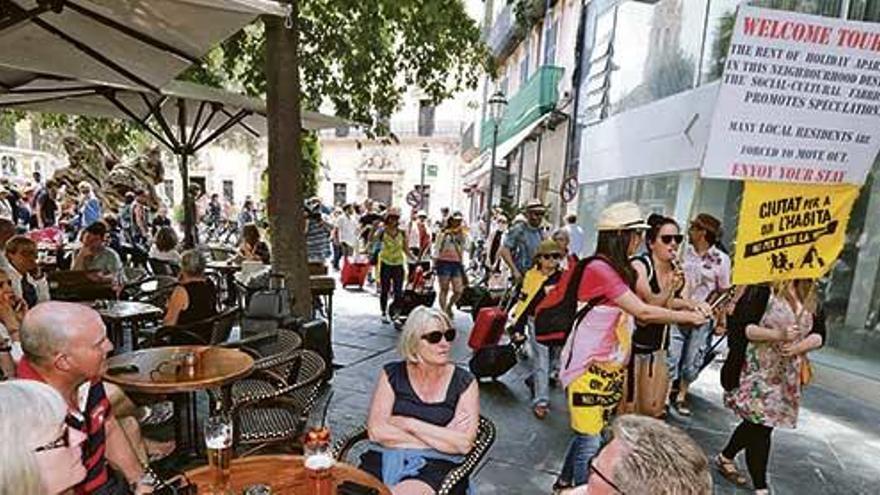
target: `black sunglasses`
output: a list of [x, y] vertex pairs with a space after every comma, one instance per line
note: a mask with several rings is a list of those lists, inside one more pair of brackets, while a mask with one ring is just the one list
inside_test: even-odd
[[53, 441], [38, 447], [33, 451], [37, 452], [41, 452], [54, 450], [60, 448], [65, 448], [70, 445], [69, 438], [69, 426], [65, 425], [64, 429], [59, 437]]
[[425, 340], [431, 344], [438, 344], [443, 338], [448, 342], [452, 342], [456, 337], [456, 329], [451, 328], [444, 331], [439, 330], [430, 332], [425, 334], [420, 337]]
[[683, 242], [684, 236], [680, 234], [670, 235], [672, 234], [663, 235], [658, 236], [663, 244], [671, 244], [674, 240], [676, 244], [680, 244]]
[[562, 258], [562, 254], [558, 253], [548, 253], [550, 254], [545, 254], [539, 255], [542, 257], [546, 259], [551, 259], [558, 260]]

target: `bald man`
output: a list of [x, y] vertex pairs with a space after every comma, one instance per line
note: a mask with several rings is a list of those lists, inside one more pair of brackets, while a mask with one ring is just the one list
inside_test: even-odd
[[[141, 447], [137, 453], [132, 445], [143, 446], [139, 430], [126, 425], [126, 432], [111, 412], [111, 405], [101, 378], [106, 369], [106, 356], [114, 349], [106, 334], [106, 329], [99, 314], [89, 307], [80, 304], [49, 301], [37, 305], [26, 314], [21, 326], [20, 335], [24, 356], [18, 365], [17, 376], [23, 379], [31, 379], [47, 383], [57, 390], [67, 402], [69, 407], [68, 424], [86, 434], [88, 438], [83, 445], [83, 461], [88, 475], [75, 490], [77, 494], [151, 493], [150, 483], [139, 460], [145, 458]], [[123, 474], [128, 486], [112, 474], [111, 467]], [[125, 437], [128, 432], [132, 443]]]

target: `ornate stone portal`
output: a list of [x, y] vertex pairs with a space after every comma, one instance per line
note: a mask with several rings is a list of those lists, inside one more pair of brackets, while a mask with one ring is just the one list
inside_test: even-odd
[[391, 201], [392, 205], [399, 206], [404, 197], [403, 182], [404, 170], [398, 153], [390, 150], [386, 145], [378, 145], [374, 147], [365, 148], [361, 152], [361, 162], [357, 170], [357, 184], [356, 197], [363, 198], [369, 197], [368, 186], [370, 182], [392, 182], [392, 194]]
[[87, 143], [75, 136], [68, 136], [63, 139], [63, 146], [68, 156], [69, 165], [56, 170], [52, 178], [60, 186], [66, 186], [66, 200], [74, 200], [78, 194], [77, 185], [83, 181], [90, 183], [106, 211], [115, 211], [123, 203], [126, 192], [141, 190], [148, 192], [150, 206], [157, 207], [161, 203], [154, 187], [162, 182], [164, 173], [159, 147], [152, 147], [144, 154], [124, 163], [120, 163], [119, 159], [102, 143]]

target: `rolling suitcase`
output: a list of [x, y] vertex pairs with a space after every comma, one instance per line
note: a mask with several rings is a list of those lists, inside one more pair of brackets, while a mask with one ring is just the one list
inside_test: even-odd
[[475, 351], [487, 346], [498, 344], [504, 331], [507, 320], [507, 313], [503, 308], [496, 306], [481, 308], [475, 322], [468, 341], [468, 345]]
[[486, 378], [496, 379], [511, 369], [517, 363], [516, 352], [512, 344], [504, 344], [502, 345], [490, 345], [479, 349], [474, 352], [468, 363], [471, 372], [477, 379]]
[[371, 267], [367, 261], [356, 259], [351, 262], [347, 256], [344, 260], [340, 278], [342, 287], [353, 286], [363, 287], [367, 274]]

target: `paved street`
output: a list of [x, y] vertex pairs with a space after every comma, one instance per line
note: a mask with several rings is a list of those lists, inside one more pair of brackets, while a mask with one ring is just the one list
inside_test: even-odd
[[[776, 431], [771, 457], [770, 484], [774, 494], [877, 494], [877, 481], [880, 477], [880, 430], [880, 411], [812, 386], [807, 392], [797, 431]], [[523, 382], [524, 370], [518, 366], [496, 383], [486, 383], [481, 386], [481, 411], [497, 424], [498, 436], [488, 460], [477, 475], [475, 481], [478, 494], [547, 493], [560, 467], [569, 436], [564, 398], [560, 390], [553, 390], [552, 414], [543, 422], [533, 417], [528, 406], [528, 392]], [[337, 289], [335, 303], [334, 348], [339, 369], [333, 382], [333, 393], [328, 422], [336, 435], [364, 422], [375, 378], [382, 364], [397, 358], [395, 348], [397, 332], [391, 325], [382, 325], [378, 316], [378, 299], [371, 293]], [[721, 403], [721, 390], [716, 369], [708, 369], [694, 387], [692, 403], [695, 415], [687, 421], [672, 420], [688, 431], [711, 456], [721, 448], [738, 420]], [[454, 359], [465, 367], [469, 354], [466, 342], [471, 323], [469, 315], [458, 312], [454, 322], [461, 332], [454, 349]], [[750, 493], [745, 490], [738, 490], [716, 475], [716, 494]]]

